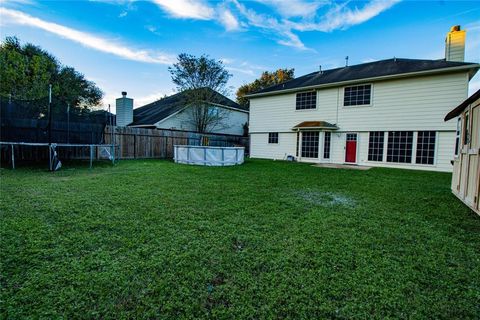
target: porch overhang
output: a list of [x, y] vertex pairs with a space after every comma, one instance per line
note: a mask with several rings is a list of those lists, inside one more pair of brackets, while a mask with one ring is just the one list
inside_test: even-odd
[[325, 121], [305, 121], [298, 124], [291, 129], [295, 131], [308, 130], [337, 130], [339, 129], [336, 125], [329, 123]]

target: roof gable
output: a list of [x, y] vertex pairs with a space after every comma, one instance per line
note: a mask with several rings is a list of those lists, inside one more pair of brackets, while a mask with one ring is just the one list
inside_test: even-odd
[[[180, 111], [186, 107], [186, 92], [184, 91], [179, 93], [169, 96], [133, 110], [134, 114], [132, 126], [139, 125], [153, 125], [174, 114]], [[248, 110], [228, 98], [217, 92], [213, 92], [213, 104], [247, 111]]]

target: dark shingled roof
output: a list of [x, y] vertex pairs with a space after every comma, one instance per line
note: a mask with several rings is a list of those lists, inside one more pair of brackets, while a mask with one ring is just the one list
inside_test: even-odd
[[[154, 124], [179, 111], [185, 107], [186, 97], [186, 92], [181, 92], [176, 94], [175, 94], [156, 101], [141, 107], [133, 110], [133, 122], [129, 126], [144, 125], [149, 125], [153, 126]], [[246, 108], [241, 106], [228, 98], [217, 92], [213, 92], [213, 99], [212, 103], [243, 110], [247, 110]], [[211, 89], [206, 89], [212, 91]]]
[[387, 76], [398, 75], [417, 72], [437, 70], [456, 67], [469, 66], [477, 72], [479, 65], [475, 63], [459, 62], [440, 60], [428, 60], [406, 59], [395, 58], [384, 60], [344, 67], [333, 69], [315, 72], [293, 79], [282, 84], [275, 85], [252, 93], [252, 95], [273, 93], [279, 91], [307, 87], [324, 85], [328, 84]]
[[445, 121], [447, 121], [460, 115], [463, 111], [465, 109], [472, 103], [477, 100], [480, 99], [480, 90], [477, 90], [477, 91], [464, 101], [458, 106], [447, 114], [444, 120]]

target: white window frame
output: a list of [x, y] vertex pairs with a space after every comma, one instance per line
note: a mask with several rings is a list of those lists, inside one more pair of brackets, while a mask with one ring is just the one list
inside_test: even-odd
[[[438, 147], [439, 143], [438, 142], [439, 136], [439, 132], [435, 130], [420, 130], [415, 132], [414, 133], [415, 142], [414, 157], [415, 155], [414, 160], [412, 156], [412, 160], [414, 161], [411, 163], [417, 166], [432, 167], [433, 167], [437, 165], [438, 151]], [[419, 131], [435, 131], [435, 140], [434, 153], [433, 164], [428, 164], [416, 163], [416, 159], [418, 144], [418, 135]]]
[[[455, 146], [456, 150], [454, 150], [455, 154], [454, 153], [454, 158], [458, 158], [461, 153], [463, 141], [462, 140], [462, 128], [463, 120], [462, 116], [461, 116], [457, 118], [457, 125], [455, 135]], [[458, 142], [458, 146], [457, 144]]]
[[[313, 111], [318, 109], [318, 91], [316, 90], [306, 90], [308, 91], [304, 91], [296, 92], [295, 95], [295, 112], [304, 112]], [[297, 97], [297, 94], [305, 93], [309, 93], [310, 92], [314, 92], [315, 94], [315, 108], [301, 109], [297, 109], [296, 101]]]
[[[360, 108], [367, 107], [372, 107], [373, 105], [374, 90], [374, 86], [373, 83], [361, 83], [357, 84], [347, 85], [342, 87], [341, 104], [343, 108], [350, 109]], [[371, 89], [370, 98], [370, 104], [356, 105], [345, 106], [345, 89], [349, 87], [361, 86], [365, 86], [366, 85], [370, 85]]]
[[347, 141], [347, 137], [349, 134], [353, 134], [356, 135], [356, 154], [355, 161], [353, 164], [357, 164], [361, 161], [359, 160], [360, 148], [360, 133], [351, 131], [353, 132], [348, 131], [350, 132], [345, 132], [344, 142], [344, 146], [343, 163], [346, 164], [352, 164], [351, 162], [346, 162], [346, 155], [347, 149], [346, 151]]
[[[321, 136], [321, 131], [314, 130], [310, 130], [308, 131], [301, 131], [301, 133], [299, 145], [299, 158], [302, 159], [317, 160], [321, 159], [320, 154], [321, 156], [321, 140], [322, 134]], [[303, 156], [303, 146], [304, 134], [307, 132], [317, 132], [318, 134], [317, 154], [317, 157], [309, 157]]]
[[[268, 132], [267, 137], [267, 141], [269, 145], [278, 145], [279, 143], [279, 132]], [[272, 134], [276, 134], [276, 138], [277, 142], [270, 142], [270, 135]]]
[[[323, 131], [322, 137], [321, 140], [321, 157], [318, 158], [320, 158], [325, 162], [330, 162], [332, 158], [332, 146], [333, 136], [333, 132], [329, 131]], [[329, 158], [325, 158], [324, 155], [325, 141], [325, 137], [327, 132], [331, 133], [330, 134], [330, 143], [329, 154]]]

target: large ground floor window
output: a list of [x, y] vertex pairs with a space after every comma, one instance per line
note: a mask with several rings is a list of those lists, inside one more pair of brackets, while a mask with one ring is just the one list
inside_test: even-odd
[[382, 131], [375, 131], [369, 133], [369, 139], [368, 160], [371, 161], [379, 161], [379, 162], [383, 161], [384, 143], [384, 132]]
[[387, 162], [404, 163], [412, 163], [413, 138], [413, 131], [392, 131], [388, 133]]
[[307, 131], [303, 132], [302, 133], [302, 141], [301, 156], [307, 158], [318, 158], [319, 140], [319, 132]]
[[[388, 132], [378, 131], [373, 131], [369, 133], [368, 157], [368, 161], [388, 162], [397, 163], [407, 163], [435, 165], [435, 155], [437, 131], [420, 131], [416, 132], [410, 131], [392, 131]], [[385, 138], [386, 133], [389, 139]], [[458, 139], [458, 131], [457, 136]]]
[[331, 132], [328, 132], [328, 131], [324, 133], [324, 143], [323, 158], [326, 159], [330, 159], [331, 140]]
[[419, 131], [417, 138], [416, 161], [417, 164], [426, 164], [433, 165], [434, 163], [435, 154], [436, 132], [434, 131]]

